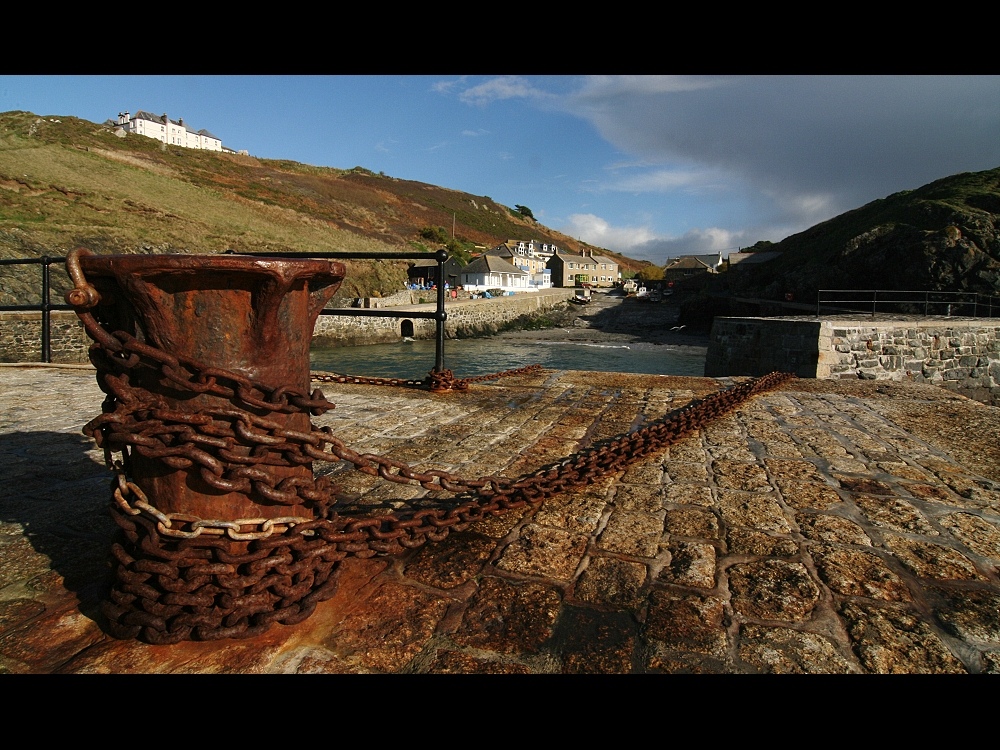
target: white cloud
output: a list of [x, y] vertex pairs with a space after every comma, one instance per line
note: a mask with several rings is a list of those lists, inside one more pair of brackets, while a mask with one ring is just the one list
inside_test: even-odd
[[558, 231], [597, 246], [621, 253], [638, 260], [647, 260], [662, 266], [668, 259], [683, 255], [706, 254], [721, 251], [724, 255], [762, 239], [769, 239], [767, 230], [736, 231], [715, 227], [704, 229], [693, 229], [678, 237], [660, 236], [648, 227], [614, 227], [608, 221], [594, 214], [574, 214]]
[[619, 252], [624, 252], [633, 247], [648, 242], [654, 238], [652, 231], [645, 227], [613, 227], [605, 220], [593, 214], [573, 214], [559, 231], [570, 236], [577, 238], [591, 244]]
[[582, 87], [572, 96], [582, 99], [590, 97], [600, 98], [626, 94], [656, 94], [712, 88], [725, 84], [724, 79], [704, 76], [656, 75], [629, 75], [627, 76], [588, 76], [583, 79]]
[[793, 231], [802, 231], [843, 211], [838, 210], [836, 196], [829, 193], [821, 194], [811, 193], [784, 195], [765, 193], [766, 197], [772, 201], [776, 210], [772, 212], [773, 220], [788, 223], [796, 227]]
[[[730, 252], [735, 252], [740, 246], [750, 244], [744, 231], [732, 231], [720, 228], [693, 229], [678, 237], [658, 237], [633, 247], [628, 254], [632, 258], [648, 260], [662, 266], [668, 259], [684, 255], [695, 255], [712, 253], [721, 251], [724, 257]], [[757, 241], [761, 237], [756, 237], [753, 241]]]
[[1000, 76], [747, 76], [725, 77], [656, 76], [603, 76], [580, 79], [577, 91], [558, 99], [565, 110], [590, 122], [610, 145], [654, 168], [679, 164], [686, 165], [682, 174], [655, 171], [611, 185], [608, 189], [667, 190], [682, 186], [684, 175], [713, 174], [743, 189], [774, 223], [815, 223], [902, 189], [911, 189], [957, 172], [991, 169], [1000, 166]]
[[466, 88], [459, 93], [459, 99], [466, 103], [483, 106], [493, 101], [506, 99], [519, 98], [540, 99], [549, 98], [551, 95], [541, 89], [534, 86], [526, 79], [519, 76], [504, 76], [493, 78], [472, 87]]
[[437, 93], [444, 94], [448, 94], [455, 88], [463, 84], [467, 77], [463, 76], [453, 80], [447, 80], [437, 81], [431, 85], [431, 90]]
[[[992, 169], [1000, 165], [1000, 76], [706, 76], [479, 77], [442, 82], [441, 90], [473, 106], [517, 98], [540, 110], [558, 110], [587, 122], [615, 153], [575, 175], [577, 190], [593, 196], [593, 214], [577, 213], [567, 221], [566, 233], [613, 250], [664, 257], [738, 247], [764, 239], [775, 241], [899, 190], [910, 189], [959, 172]], [[599, 217], [613, 215], [615, 196], [629, 196], [633, 204], [621, 209], [623, 216], [635, 216], [638, 209], [656, 213], [657, 219], [611, 219], [640, 226], [617, 226]], [[603, 168], [605, 178], [594, 180], [594, 170]]]
[[719, 177], [712, 172], [687, 170], [665, 169], [657, 169], [639, 174], [627, 176], [602, 185], [600, 189], [614, 191], [634, 193], [660, 193], [673, 191], [686, 188], [703, 188], [719, 184]]

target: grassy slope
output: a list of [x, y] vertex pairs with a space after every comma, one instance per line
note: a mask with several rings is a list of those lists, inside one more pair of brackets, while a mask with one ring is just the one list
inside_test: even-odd
[[[78, 245], [103, 253], [169, 252], [218, 253], [231, 249], [240, 252], [412, 251], [437, 249], [423, 245], [418, 232], [425, 226], [455, 227], [455, 237], [489, 247], [511, 238], [553, 242], [570, 251], [581, 250], [581, 243], [514, 214], [485, 196], [474, 196], [440, 187], [378, 175], [358, 167], [348, 170], [171, 147], [142, 136], [116, 137], [109, 127], [70, 117], [11, 112], [0, 114], [0, 258], [59, 255]], [[406, 263], [348, 262], [349, 274], [339, 294], [346, 297], [391, 293], [403, 285]], [[597, 253], [617, 257], [628, 269], [637, 263], [597, 247]]]

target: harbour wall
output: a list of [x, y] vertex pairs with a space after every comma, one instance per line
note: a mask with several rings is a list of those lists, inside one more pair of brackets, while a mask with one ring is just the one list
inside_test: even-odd
[[996, 390], [1000, 385], [1000, 320], [948, 317], [865, 319], [850, 317], [811, 318], [803, 316], [784, 318], [744, 318], [716, 317], [712, 326], [705, 367], [705, 376], [762, 375], [775, 370], [793, 372], [800, 377], [831, 379], [845, 378], [902, 381], [934, 384], [961, 391]]
[[[492, 335], [508, 328], [525, 325], [551, 311], [565, 307], [574, 293], [574, 289], [554, 289], [487, 299], [448, 299], [445, 308], [447, 315], [444, 328], [446, 338], [467, 338]], [[404, 337], [419, 339], [433, 339], [436, 335], [436, 323], [434, 319], [406, 317], [407, 312], [428, 312], [437, 309], [435, 304], [384, 306], [388, 310], [398, 313], [401, 317], [356, 317], [340, 315], [321, 315], [314, 329], [314, 339], [345, 346], [398, 342]], [[423, 297], [430, 297], [437, 292], [423, 292]], [[383, 307], [378, 300], [372, 307]]]
[[[433, 319], [406, 317], [407, 312], [433, 312], [436, 308], [436, 291], [415, 292], [405, 291], [391, 297], [359, 300], [360, 308], [384, 309], [399, 313], [401, 317], [357, 317], [321, 314], [314, 329], [314, 338], [343, 346], [398, 342], [406, 335], [415, 339], [433, 339], [436, 335], [436, 325]], [[571, 289], [554, 289], [489, 299], [447, 299], [446, 306], [445, 334], [448, 339], [490, 335], [510, 327], [525, 325], [551, 311], [565, 307], [575, 292]], [[42, 312], [6, 311], [0, 313], [0, 363], [42, 362]], [[50, 311], [50, 349], [52, 362], [60, 364], [87, 363], [90, 342], [76, 314], [71, 311]]]

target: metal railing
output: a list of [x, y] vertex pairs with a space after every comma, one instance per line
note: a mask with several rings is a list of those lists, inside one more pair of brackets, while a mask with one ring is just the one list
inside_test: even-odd
[[[433, 319], [436, 323], [436, 347], [434, 371], [441, 372], [444, 368], [444, 324], [447, 318], [445, 308], [444, 265], [448, 258], [447, 251], [439, 250], [433, 255], [438, 264], [437, 302], [435, 311], [395, 311], [388, 309], [323, 309], [319, 314], [362, 317], [383, 317]], [[0, 305], [0, 311], [42, 311], [41, 337], [42, 359], [46, 364], [51, 362], [50, 310], [73, 310], [69, 304], [51, 304], [50, 299], [50, 265], [65, 263], [66, 257], [43, 256], [39, 258], [21, 259], [0, 259], [0, 265], [40, 264], [42, 268], [41, 289], [41, 303], [34, 305]], [[384, 260], [408, 260], [426, 258], [427, 253], [415, 254], [391, 251], [379, 252], [343, 252], [301, 253], [297, 252], [275, 253], [238, 253], [246, 255], [289, 258], [320, 258], [357, 260], [369, 259]], [[234, 254], [231, 250], [226, 254]]]
[[878, 313], [912, 314], [991, 318], [1000, 314], [1000, 298], [972, 292], [890, 290], [819, 290], [817, 294], [816, 311], [817, 318], [823, 313], [850, 313], [863, 312], [874, 317]]
[[[320, 314], [325, 315], [433, 319], [436, 323], [436, 343], [434, 372], [444, 371], [444, 326], [447, 316], [445, 309], [445, 275], [444, 266], [449, 257], [447, 251], [439, 250], [433, 255], [438, 264], [436, 309], [432, 311], [410, 311], [402, 312], [389, 309], [324, 308]], [[427, 253], [416, 254], [396, 251], [370, 252], [331, 251], [311, 253], [300, 252], [270, 253], [238, 253], [246, 255], [286, 258], [342, 259], [351, 260], [369, 259], [384, 260], [403, 260], [426, 259]]]
[[29, 304], [19, 305], [0, 305], [0, 311], [40, 311], [42, 315], [41, 336], [42, 362], [51, 363], [51, 321], [50, 312], [54, 310], [73, 310], [69, 304], [52, 304], [50, 300], [51, 283], [50, 266], [54, 264], [65, 264], [66, 257], [43, 256], [39, 258], [23, 259], [0, 259], [0, 265], [18, 265], [41, 264], [41, 303], [34, 305]]

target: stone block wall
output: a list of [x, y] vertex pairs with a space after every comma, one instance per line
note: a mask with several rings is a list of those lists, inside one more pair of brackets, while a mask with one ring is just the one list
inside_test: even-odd
[[774, 370], [791, 371], [800, 377], [879, 379], [937, 384], [956, 389], [991, 389], [1000, 387], [1000, 322], [988, 319], [926, 318], [907, 320], [884, 320], [779, 318], [716, 318], [713, 324], [706, 361], [706, 375], [712, 377], [732, 375], [761, 375]]
[[[17, 312], [0, 312], [0, 362], [42, 362], [42, 312]], [[77, 364], [90, 362], [87, 353], [90, 342], [77, 315], [71, 311], [51, 311], [50, 316], [50, 350], [52, 362], [62, 364]]]
[[[574, 293], [573, 289], [560, 289], [489, 299], [446, 300], [445, 336], [449, 338], [464, 338], [494, 334], [522, 319], [536, 318], [548, 311], [565, 306]], [[436, 334], [435, 320], [422, 318], [355, 317], [336, 315], [321, 315], [314, 330], [314, 338], [346, 346], [398, 342], [403, 338], [404, 330], [412, 327], [412, 339], [433, 339]], [[419, 309], [423, 311], [433, 310], [433, 306], [423, 305]], [[391, 308], [405, 314], [406, 308]], [[425, 297], [437, 292], [423, 292]]]
[[800, 377], [817, 377], [817, 369], [821, 354], [819, 343], [822, 325], [820, 321], [792, 321], [774, 318], [738, 318], [716, 317], [713, 323], [706, 358], [705, 375], [709, 377], [723, 377], [733, 375], [763, 375], [774, 371], [793, 372]]
[[939, 318], [895, 324], [850, 322], [831, 322], [826, 324], [829, 330], [829, 355], [819, 377], [906, 380], [956, 386], [960, 388], [994, 388], [1000, 386], [1000, 322], [978, 319], [946, 321]]

